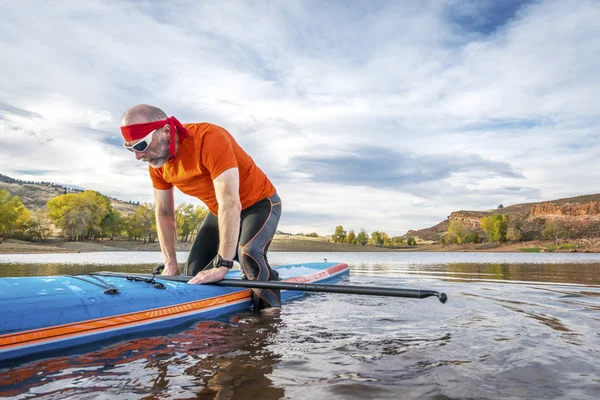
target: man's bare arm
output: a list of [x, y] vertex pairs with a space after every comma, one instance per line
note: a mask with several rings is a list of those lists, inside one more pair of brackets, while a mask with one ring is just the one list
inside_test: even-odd
[[[237, 245], [240, 229], [241, 203], [239, 195], [239, 173], [238, 168], [232, 168], [225, 171], [213, 180], [218, 206], [219, 242], [219, 247], [218, 254], [226, 260], [233, 260], [237, 250]], [[220, 267], [199, 272], [196, 276], [188, 282], [192, 284], [214, 282], [223, 279], [229, 270], [227, 267]]]
[[219, 238], [219, 254], [226, 260], [233, 260], [236, 254], [240, 228], [241, 204], [239, 193], [239, 172], [237, 168], [232, 168], [225, 171], [214, 180], [215, 193], [219, 207], [218, 208]]
[[176, 228], [174, 204], [173, 189], [163, 190], [154, 189], [154, 194], [156, 206], [155, 210], [157, 227], [157, 232], [163, 256], [165, 268], [162, 275], [179, 275], [179, 271], [176, 256]]

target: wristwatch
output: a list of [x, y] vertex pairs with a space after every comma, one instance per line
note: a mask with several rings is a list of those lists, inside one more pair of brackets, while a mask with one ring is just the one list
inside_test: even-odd
[[214, 258], [213, 263], [213, 267], [216, 268], [223, 266], [223, 267], [232, 268], [234, 263], [230, 260], [226, 260], [224, 259], [219, 255], [218, 255]]

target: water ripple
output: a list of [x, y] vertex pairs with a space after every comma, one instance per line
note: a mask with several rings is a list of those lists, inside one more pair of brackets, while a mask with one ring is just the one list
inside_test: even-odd
[[[438, 290], [448, 293], [449, 303], [442, 305], [432, 298], [422, 300], [317, 293], [285, 305], [279, 318], [243, 313], [169, 332], [89, 349], [79, 353], [29, 362], [9, 368], [0, 367], [0, 396], [9, 399], [62, 399], [223, 398], [301, 399], [310, 398], [355, 399], [449, 399], [454, 398], [527, 399], [595, 399], [600, 391], [600, 317], [600, 263], [591, 257], [578, 257], [576, 263], [562, 264], [560, 258], [544, 255], [540, 262], [529, 255], [523, 257], [498, 255], [496, 262], [476, 256], [348, 254], [326, 255], [331, 260], [347, 261], [353, 270], [350, 284]], [[300, 259], [311, 261], [312, 254], [275, 254], [273, 258], [281, 264]], [[13, 274], [44, 273], [44, 266], [12, 266]], [[110, 269], [147, 269], [148, 265], [110, 266]], [[71, 270], [108, 267], [90, 265], [63, 267]]]

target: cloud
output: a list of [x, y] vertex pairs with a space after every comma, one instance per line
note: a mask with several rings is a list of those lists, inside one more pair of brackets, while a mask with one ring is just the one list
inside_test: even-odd
[[[434, 1], [323, 2], [313, 1], [274, 2], [82, 2], [63, 0], [59, 6], [41, 1], [0, 4], [0, 50], [5, 57], [0, 68], [0, 156], [7, 160], [0, 173], [81, 186], [133, 201], [153, 201], [146, 167], [121, 147], [120, 118], [125, 109], [139, 103], [155, 104], [186, 122], [209, 121], [225, 127], [270, 176], [285, 200], [281, 230], [330, 232], [343, 221], [358, 229], [378, 229], [394, 233], [427, 226], [446, 217], [453, 209], [476, 209], [590, 193], [590, 182], [600, 179], [597, 94], [600, 90], [600, 24], [600, 5], [594, 1]], [[191, 201], [178, 192], [176, 202]]]
[[387, 148], [372, 146], [364, 146], [343, 150], [342, 154], [318, 156], [307, 155], [297, 156], [290, 161], [292, 171], [305, 173], [310, 181], [333, 182], [354, 186], [366, 186], [402, 189], [415, 184], [439, 181], [447, 178], [456, 173], [478, 171], [486, 172], [492, 176], [519, 178], [523, 175], [513, 170], [508, 163], [485, 160], [477, 155], [446, 155], [415, 155], [397, 152]]

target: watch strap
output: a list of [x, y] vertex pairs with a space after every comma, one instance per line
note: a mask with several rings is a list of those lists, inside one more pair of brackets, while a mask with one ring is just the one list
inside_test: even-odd
[[219, 267], [224, 266], [222, 267], [232, 268], [234, 263], [233, 262], [232, 260], [227, 260], [223, 259], [220, 255], [217, 255], [214, 261], [213, 267]]

